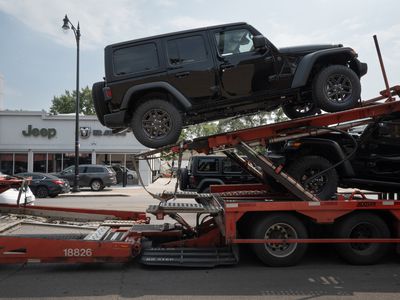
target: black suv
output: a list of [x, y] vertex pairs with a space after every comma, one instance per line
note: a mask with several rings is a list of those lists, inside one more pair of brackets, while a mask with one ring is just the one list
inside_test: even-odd
[[[361, 130], [350, 131], [351, 136], [336, 132], [316, 137], [310, 137], [291, 140], [283, 144], [274, 145], [268, 156], [278, 164], [284, 164], [286, 171], [311, 191], [316, 194], [322, 199], [330, 199], [336, 191], [338, 186], [365, 189], [375, 191], [400, 193], [400, 113], [394, 113], [378, 119]], [[318, 177], [317, 173], [332, 167], [333, 168]], [[335, 167], [333, 166], [341, 162], [343, 162]], [[353, 155], [347, 160], [350, 155]]]
[[316, 114], [322, 110], [332, 112], [353, 108], [360, 98], [361, 88], [360, 79], [367, 71], [367, 65], [357, 60], [357, 54], [353, 49], [339, 45], [315, 45], [277, 48], [256, 29], [245, 23], [234, 23], [167, 34], [110, 45], [105, 48], [105, 81], [95, 83], [92, 90], [95, 108], [98, 118], [101, 123], [117, 132], [131, 128], [137, 140], [147, 147], [155, 148], [174, 143], [178, 140], [182, 127], [203, 122], [275, 109], [281, 106], [288, 117], [293, 118]]
[[188, 166], [185, 168], [181, 168], [181, 172], [179, 180], [179, 188], [182, 190], [190, 190], [205, 193], [209, 192], [209, 185], [238, 184], [253, 183], [258, 181], [255, 178], [246, 172], [237, 164], [226, 156], [217, 156], [211, 155], [209, 156], [194, 156], [189, 159]]

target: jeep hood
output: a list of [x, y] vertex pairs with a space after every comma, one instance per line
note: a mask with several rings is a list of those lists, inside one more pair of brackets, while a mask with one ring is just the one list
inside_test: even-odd
[[279, 52], [283, 54], [293, 54], [297, 55], [306, 54], [317, 51], [322, 50], [343, 47], [343, 45], [339, 44], [334, 45], [330, 44], [317, 44], [315, 45], [305, 45], [299, 46], [285, 47], [279, 48]]

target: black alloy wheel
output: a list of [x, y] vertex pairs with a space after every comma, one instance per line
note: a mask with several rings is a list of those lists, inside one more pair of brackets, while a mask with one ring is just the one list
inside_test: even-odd
[[154, 99], [156, 100], [148, 100], [138, 107], [134, 113], [131, 126], [134, 133], [139, 142], [150, 148], [156, 148], [175, 143], [178, 139], [182, 128], [182, 117], [180, 113], [172, 103], [162, 100]]
[[314, 79], [313, 86], [313, 97], [315, 104], [323, 110], [329, 112], [334, 112], [341, 111], [353, 108], [356, 106], [361, 94], [361, 88], [360, 79], [354, 71], [348, 67], [341, 65], [331, 65], [319, 72]]

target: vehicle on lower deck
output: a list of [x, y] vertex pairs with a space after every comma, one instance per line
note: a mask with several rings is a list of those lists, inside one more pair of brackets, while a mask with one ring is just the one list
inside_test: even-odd
[[[377, 119], [368, 125], [352, 131], [348, 134], [332, 131], [331, 133], [314, 137], [309, 137], [294, 139], [271, 147], [269, 157], [285, 167], [284, 168], [289, 174], [322, 199], [331, 199], [338, 187], [349, 188], [355, 188], [375, 191], [400, 192], [400, 113], [396, 112]], [[316, 177], [317, 174], [328, 169], [330, 170]], [[316, 178], [309, 180], [312, 176]]]

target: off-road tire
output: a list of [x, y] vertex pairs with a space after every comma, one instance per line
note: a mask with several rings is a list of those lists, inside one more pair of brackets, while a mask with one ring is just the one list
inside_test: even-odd
[[353, 108], [356, 106], [361, 94], [361, 86], [359, 77], [353, 70], [348, 67], [341, 65], [332, 65], [323, 69], [314, 77], [312, 91], [313, 89], [313, 99], [316, 106], [327, 112], [333, 112], [342, 111]]
[[104, 120], [104, 115], [111, 113], [105, 102], [103, 90], [104, 86], [104, 82], [97, 82], [93, 84], [92, 91], [92, 97], [95, 110], [98, 119], [102, 125], [105, 125]]
[[183, 191], [187, 189], [188, 188], [189, 180], [188, 169], [186, 168], [182, 168], [180, 169], [179, 180], [179, 188]]
[[[157, 99], [151, 99], [153, 100], [148, 100], [142, 103], [135, 111], [132, 118], [131, 127], [136, 138], [143, 145], [150, 148], [157, 148], [172, 144], [178, 141], [182, 128], [182, 116], [177, 108], [171, 103], [165, 100]], [[147, 129], [144, 128], [143, 123], [146, 123]], [[156, 128], [157, 131], [153, 131], [152, 128]], [[157, 125], [161, 127], [157, 129]]]
[[[251, 233], [251, 238], [256, 239], [291, 239], [306, 239], [308, 235], [306, 228], [302, 222], [296, 217], [290, 214], [284, 213], [275, 213], [260, 218], [253, 226]], [[266, 265], [274, 267], [283, 267], [295, 265], [299, 262], [306, 252], [308, 245], [304, 243], [294, 243], [280, 244], [267, 243], [263, 244], [252, 244], [253, 250], [259, 259]]]
[[[382, 218], [372, 213], [361, 212], [361, 213], [349, 215], [335, 224], [334, 229], [335, 238], [390, 238], [390, 231], [387, 225]], [[380, 243], [341, 243], [335, 245], [338, 255], [350, 264], [361, 265], [375, 264], [380, 261], [386, 254], [390, 248], [390, 244]]]
[[[306, 156], [300, 157], [295, 160], [286, 168], [286, 172], [296, 180], [302, 184], [305, 188], [311, 192], [316, 196], [322, 200], [330, 200], [337, 190], [338, 182], [338, 176], [336, 170], [332, 169], [311, 181], [307, 186], [306, 179], [322, 171], [327, 169], [333, 165], [325, 158], [320, 156], [312, 155], [308, 155]], [[321, 180], [323, 181], [321, 185]]]
[[310, 116], [321, 113], [321, 110], [312, 103], [304, 104], [305, 109], [308, 104], [310, 109], [302, 111], [301, 112], [301, 108], [303, 105], [290, 103], [289, 103], [282, 105], [282, 110], [284, 113], [288, 118], [293, 119]]

